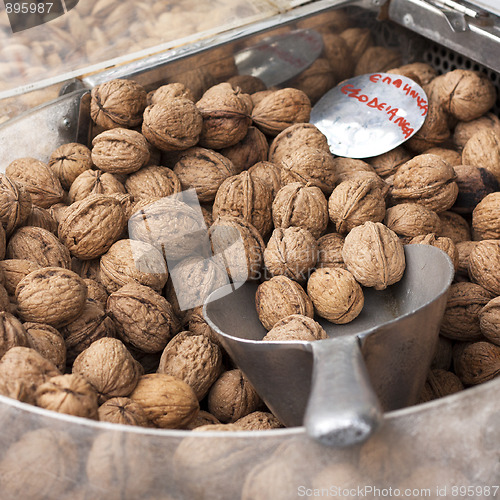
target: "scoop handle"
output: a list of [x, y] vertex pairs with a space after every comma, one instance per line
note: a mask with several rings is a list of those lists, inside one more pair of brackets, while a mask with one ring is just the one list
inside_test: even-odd
[[358, 338], [354, 336], [345, 336], [310, 343], [314, 359], [311, 390], [304, 418], [304, 423], [308, 435], [325, 445], [337, 447], [349, 446], [365, 440], [377, 429], [383, 418], [383, 412], [371, 385], [361, 352]]

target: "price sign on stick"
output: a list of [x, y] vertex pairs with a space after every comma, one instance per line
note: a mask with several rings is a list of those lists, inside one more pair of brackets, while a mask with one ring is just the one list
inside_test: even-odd
[[327, 137], [331, 152], [336, 155], [353, 158], [367, 158], [387, 152], [406, 141], [416, 133], [424, 123], [428, 109], [428, 101], [425, 92], [415, 81], [400, 75], [384, 73], [373, 73], [356, 77], [342, 82], [323, 96], [314, 107], [311, 114], [311, 120]]

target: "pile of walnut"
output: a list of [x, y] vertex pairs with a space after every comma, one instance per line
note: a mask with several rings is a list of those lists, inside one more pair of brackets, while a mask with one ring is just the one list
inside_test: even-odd
[[[202, 301], [226, 276], [225, 266], [215, 259], [204, 261], [191, 236], [202, 229], [193, 207], [174, 194], [194, 187], [210, 234], [226, 225], [241, 236], [245, 255], [226, 253], [227, 272], [262, 281], [256, 297], [257, 310], [270, 340], [324, 338], [325, 332], [314, 319], [316, 315], [341, 324], [356, 318], [363, 306], [363, 287], [385, 288], [400, 279], [404, 271], [403, 244], [431, 244], [448, 252], [456, 267], [456, 279], [451, 289], [433, 365], [421, 401], [430, 400], [491, 379], [500, 373], [500, 120], [489, 112], [496, 99], [493, 83], [479, 73], [459, 69], [440, 76], [426, 64], [416, 63], [389, 70], [416, 79], [428, 92], [430, 111], [423, 128], [403, 146], [366, 161], [331, 156], [324, 134], [308, 122], [312, 103], [317, 97], [315, 84], [298, 81], [299, 88], [266, 89], [258, 78], [238, 76], [210, 85], [171, 83], [149, 93], [134, 81], [114, 80], [93, 88], [91, 110], [96, 132], [90, 149], [80, 144], [65, 144], [53, 152], [48, 163], [30, 157], [14, 160], [0, 177], [0, 394], [63, 413], [112, 422], [166, 428], [261, 429], [281, 427], [240, 371], [234, 367], [203, 318], [200, 306], [182, 312], [179, 299]], [[353, 73], [386, 70], [399, 63], [393, 53], [374, 46], [367, 32], [354, 27], [328, 36], [333, 61], [336, 46], [348, 68], [321, 86], [322, 92]], [[176, 297], [169, 275], [198, 285], [182, 291], [189, 297]]]

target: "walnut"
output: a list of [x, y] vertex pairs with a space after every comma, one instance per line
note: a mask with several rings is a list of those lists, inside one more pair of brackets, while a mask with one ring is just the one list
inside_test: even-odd
[[115, 292], [124, 285], [133, 282], [152, 287], [156, 292], [161, 292], [168, 278], [168, 270], [164, 259], [160, 251], [148, 243], [136, 240], [124, 239], [115, 242], [105, 254], [100, 258], [101, 280], [109, 293]]
[[481, 332], [488, 341], [493, 343], [496, 345], [500, 345], [500, 322], [498, 321], [499, 311], [500, 297], [494, 297], [479, 311], [479, 323]]
[[477, 205], [488, 195], [500, 190], [500, 185], [493, 173], [486, 169], [481, 167], [477, 167], [469, 165], [458, 165], [454, 167], [457, 177], [456, 182], [459, 188], [459, 192], [455, 203], [452, 209], [461, 214], [468, 214], [474, 211]]
[[180, 83], [187, 87], [192, 93], [196, 101], [200, 99], [206, 90], [215, 84], [214, 77], [203, 67], [190, 70], [175, 75], [175, 83]]
[[144, 112], [144, 118], [142, 126], [142, 133], [148, 141], [160, 150], [169, 151], [185, 150], [197, 144], [202, 131], [203, 121], [202, 115], [193, 101], [187, 98], [179, 97], [158, 102], [147, 107]]
[[319, 188], [314, 186], [304, 186], [300, 183], [293, 183], [282, 187], [276, 196], [272, 204], [272, 216], [275, 228], [286, 228], [292, 226], [301, 227], [310, 231], [313, 236], [317, 239], [325, 230], [328, 223], [328, 205], [325, 196]]
[[318, 259], [316, 265], [317, 268], [332, 267], [340, 267], [345, 269], [345, 265], [342, 256], [342, 249], [345, 238], [343, 235], [336, 233], [328, 233], [317, 240], [318, 250]]
[[431, 369], [438, 369], [449, 370], [451, 366], [452, 360], [453, 341], [439, 334], [435, 350], [433, 359], [431, 363]]
[[213, 202], [217, 192], [223, 181], [232, 176], [236, 175], [236, 170], [231, 161], [222, 155], [216, 152], [205, 148], [196, 147], [188, 150], [183, 154], [175, 165], [173, 170], [179, 179], [183, 189], [195, 188], [200, 203]]
[[453, 135], [453, 143], [461, 150], [472, 136], [477, 132], [482, 131], [493, 131], [496, 135], [500, 137], [500, 118], [492, 113], [488, 113], [474, 120], [468, 121], [461, 121], [456, 124]]
[[486, 75], [475, 71], [459, 69], [447, 72], [443, 75], [441, 84], [443, 95], [447, 97], [442, 102], [443, 109], [459, 120], [468, 121], [476, 119], [490, 110], [496, 100], [496, 91], [494, 85]]
[[303, 91], [307, 95], [311, 102], [311, 104], [315, 104], [321, 97], [337, 83], [336, 77], [331, 63], [326, 57], [318, 57], [313, 63], [290, 82], [293, 87]]
[[330, 220], [335, 224], [336, 231], [342, 234], [348, 233], [351, 229], [368, 221], [376, 222], [380, 222], [384, 219], [386, 208], [384, 194], [376, 182], [370, 179], [354, 179], [341, 182], [333, 191], [328, 202], [328, 207]]
[[62, 372], [64, 372], [66, 365], [66, 345], [62, 336], [56, 328], [46, 324], [28, 322], [23, 324], [25, 330], [31, 347], [52, 363]]
[[180, 192], [182, 189], [180, 180], [174, 172], [167, 167], [154, 165], [150, 165], [140, 169], [140, 170], [129, 175], [125, 183], [125, 187], [128, 193], [136, 200], [153, 197], [162, 198]]
[[434, 369], [429, 371], [425, 385], [419, 397], [419, 403], [425, 402], [450, 395], [463, 390], [463, 385], [459, 378], [453, 373], [449, 371], [441, 369]]
[[203, 306], [198, 306], [192, 310], [189, 316], [188, 321], [188, 330], [195, 334], [200, 335], [204, 335], [213, 343], [221, 346], [219, 338], [216, 333], [212, 330], [206, 321], [203, 312]]
[[19, 346], [14, 346], [9, 349], [0, 360], [0, 380], [5, 383], [6, 387], [20, 385], [25, 393], [25, 402], [34, 403], [34, 396], [37, 387], [50, 379], [50, 378], [62, 374], [55, 365], [32, 348]]
[[[226, 273], [223, 259], [218, 257], [206, 259], [199, 256], [189, 257], [181, 261], [172, 268], [170, 274], [174, 285], [177, 298], [180, 307], [182, 311], [198, 306], [203, 305], [208, 296], [215, 290], [228, 283], [228, 276]], [[234, 277], [241, 281], [245, 279], [246, 275], [246, 270], [237, 269], [238, 275], [233, 270]], [[244, 250], [239, 245], [237, 250]], [[240, 258], [245, 258], [241, 254]], [[241, 271], [244, 275], [239, 274]]]
[[235, 421], [233, 425], [234, 425], [240, 430], [268, 430], [280, 428], [284, 427], [282, 423], [272, 414], [268, 412], [259, 411], [255, 411]]
[[108, 297], [107, 312], [116, 324], [117, 334], [124, 341], [131, 344], [142, 351], [152, 353], [161, 351], [176, 332], [178, 325], [171, 305], [166, 299], [149, 287], [134, 283], [129, 283], [113, 293]]
[[456, 243], [456, 247], [458, 252], [459, 258], [459, 262], [458, 266], [457, 273], [468, 278], [469, 274], [469, 257], [472, 250], [476, 245], [477, 242], [473, 241], [464, 241]]
[[128, 174], [138, 170], [149, 162], [150, 154], [146, 138], [137, 131], [121, 128], [117, 128], [102, 132], [95, 137], [92, 142], [92, 161], [102, 171], [114, 174]]
[[128, 396], [135, 388], [141, 375], [141, 368], [121, 341], [114, 338], [101, 338], [93, 343], [77, 356], [73, 364], [72, 373], [81, 375], [94, 387], [98, 394], [101, 403], [113, 397], [122, 396]]
[[401, 203], [412, 202], [420, 204], [438, 213], [449, 209], [454, 203], [458, 194], [458, 187], [455, 181], [456, 175], [452, 167], [439, 157], [434, 155], [421, 154], [414, 157], [399, 168], [394, 176], [393, 184], [390, 191], [390, 195], [394, 203]]
[[262, 402], [256, 391], [242, 372], [238, 369], [234, 369], [222, 373], [210, 390], [208, 396], [208, 410], [223, 423], [231, 423], [257, 410]]
[[263, 337], [262, 341], [292, 341], [296, 340], [307, 341], [312, 341], [326, 339], [327, 335], [322, 326], [311, 318], [300, 314], [293, 314], [278, 321], [268, 333]]
[[472, 223], [473, 235], [475, 240], [492, 239], [500, 239], [500, 225], [498, 221], [499, 212], [500, 192], [493, 192], [484, 197], [482, 201], [477, 205], [472, 214]]
[[11, 348], [15, 346], [28, 347], [32, 347], [29, 336], [21, 322], [13, 315], [8, 312], [2, 311], [0, 313], [0, 358]]
[[108, 295], [109, 295], [105, 287], [100, 283], [93, 279], [88, 278], [84, 278], [84, 281], [87, 287], [88, 294], [87, 295], [87, 299], [93, 301], [98, 304], [105, 309], [107, 301]]
[[98, 397], [95, 390], [85, 378], [77, 374], [66, 374], [57, 376], [50, 379], [38, 387], [35, 394], [36, 405], [43, 408], [61, 413], [93, 419], [97, 419], [97, 415], [98, 405], [97, 401]]
[[387, 227], [380, 223], [367, 222], [364, 224], [356, 227], [346, 236], [342, 252], [343, 258], [347, 268], [362, 286], [373, 287], [377, 290], [383, 290], [388, 286], [397, 282], [402, 278], [406, 265], [403, 245], [395, 233]]
[[220, 186], [215, 198], [213, 208], [213, 215], [215, 218], [227, 215], [238, 216], [250, 223], [264, 236], [270, 232], [272, 226], [271, 209], [272, 201], [271, 192], [267, 185], [258, 179], [251, 176], [246, 170], [241, 173], [228, 178]]
[[478, 131], [472, 135], [465, 145], [462, 152], [462, 160], [463, 164], [477, 166], [485, 169], [491, 172], [500, 183], [500, 134], [490, 129], [484, 129]]
[[500, 347], [489, 342], [479, 341], [464, 346], [454, 359], [454, 364], [455, 372], [465, 386], [470, 386], [480, 384], [492, 379], [498, 376], [500, 372]]
[[438, 233], [441, 228], [441, 221], [439, 217], [435, 212], [424, 206], [414, 203], [402, 203], [387, 209], [384, 224], [401, 237], [408, 241], [413, 237], [430, 233]]
[[71, 264], [71, 269], [81, 277], [84, 279], [92, 279], [101, 284], [100, 271], [100, 259], [87, 260], [83, 261], [74, 257], [73, 256]]
[[82, 352], [94, 342], [99, 339], [107, 337], [115, 337], [116, 329], [114, 322], [107, 314], [102, 306], [92, 301], [87, 300], [85, 307], [79, 316], [70, 323], [60, 328], [60, 332], [64, 338], [67, 350], [67, 360], [71, 363]]
[[243, 139], [246, 135], [251, 124], [251, 120], [248, 115], [249, 111], [240, 91], [233, 89], [230, 83], [223, 82], [208, 89], [203, 95], [196, 105], [203, 118], [203, 124], [199, 142], [200, 146], [213, 149], [221, 149], [234, 145]]
[[419, 85], [424, 86], [429, 84], [438, 74], [436, 69], [426, 63], [420, 62], [415, 62], [396, 67], [398, 68], [388, 69], [386, 72], [393, 74], [399, 74], [410, 78], [416, 81]]
[[2, 478], [2, 496], [7, 499], [22, 498], [26, 500], [32, 500], [43, 498], [61, 498], [74, 487], [75, 479], [80, 473], [80, 453], [73, 437], [68, 433], [46, 427], [26, 432], [12, 445], [6, 450], [0, 463], [0, 474]]
[[252, 103], [252, 109], [266, 97], [272, 94], [276, 89], [277, 88], [272, 87], [272, 88], [261, 91], [255, 93], [250, 96]]
[[217, 379], [222, 369], [222, 354], [219, 346], [213, 343], [205, 336], [192, 333], [184, 330], [172, 338], [163, 351], [157, 372], [173, 376], [187, 383], [193, 390], [200, 401], [204, 398], [210, 388]]
[[500, 240], [481, 240], [475, 245], [470, 252], [469, 257], [469, 276], [472, 281], [482, 286], [495, 295], [500, 295]]
[[75, 273], [69, 270], [58, 267], [44, 267], [30, 273], [19, 282], [16, 288], [15, 294], [18, 305], [18, 314], [22, 321], [46, 323], [57, 328], [69, 323], [81, 314], [86, 302], [87, 292], [85, 282]]
[[246, 94], [252, 94], [261, 91], [266, 90], [266, 85], [260, 78], [250, 75], [235, 75], [227, 80], [234, 88], [239, 87], [240, 91]]
[[22, 224], [30, 214], [32, 205], [30, 194], [23, 185], [12, 180], [0, 172], [0, 221], [4, 228], [8, 237], [14, 230], [14, 229]]
[[305, 123], [309, 121], [311, 109], [311, 103], [308, 97], [303, 91], [292, 88], [284, 88], [275, 91], [260, 102], [255, 106], [252, 112], [252, 119], [256, 126], [266, 134], [275, 136], [288, 127], [297, 123]]
[[420, 235], [415, 237], [411, 239], [410, 244], [424, 244], [433, 246], [438, 248], [442, 250], [447, 253], [450, 258], [456, 271], [458, 269], [459, 261], [458, 251], [454, 243], [450, 238], [444, 237], [437, 237], [435, 233], [430, 233], [426, 235]]
[[395, 174], [398, 168], [412, 158], [407, 150], [402, 146], [398, 146], [390, 151], [368, 159], [369, 163], [377, 174], [382, 177], [386, 177]]
[[131, 239], [147, 242], [161, 250], [166, 259], [179, 260], [196, 252], [197, 248], [204, 242], [199, 233], [206, 228], [202, 214], [176, 197], [170, 196], [148, 204], [134, 213], [128, 221], [129, 234]]
[[195, 102], [196, 100], [191, 90], [182, 83], [168, 83], [170, 84], [163, 85], [148, 94], [148, 105], [160, 103], [169, 103], [172, 99], [177, 98], [185, 98]]
[[10, 163], [5, 170], [5, 174], [13, 181], [22, 185], [30, 193], [32, 203], [43, 208], [48, 208], [52, 205], [62, 201], [64, 196], [64, 191], [59, 180], [46, 163], [32, 158], [20, 158]]
[[70, 268], [71, 262], [71, 257], [68, 248], [52, 233], [42, 228], [28, 226], [20, 228], [10, 238], [6, 253], [7, 259], [24, 260], [28, 260], [39, 265], [41, 267], [47, 267], [52, 266]]
[[316, 240], [308, 230], [298, 227], [290, 227], [285, 229], [279, 228], [274, 230], [264, 252], [264, 263], [267, 270], [271, 276], [283, 275], [299, 282], [305, 282], [316, 263], [318, 256], [318, 246]]
[[318, 186], [326, 195], [331, 193], [334, 188], [337, 177], [333, 157], [330, 152], [314, 148], [304, 147], [297, 150], [292, 151], [282, 156], [279, 165], [281, 169], [281, 180], [283, 185], [298, 182], [304, 185]]
[[273, 163], [266, 161], [260, 161], [249, 168], [248, 171], [252, 178], [257, 178], [269, 187], [271, 191], [272, 197], [274, 199], [277, 193], [282, 186], [281, 177], [281, 171], [279, 167]]
[[327, 152], [330, 152], [326, 136], [314, 125], [310, 123], [297, 123], [286, 128], [275, 137], [271, 143], [269, 150], [268, 159], [271, 162], [279, 165], [283, 156], [287, 155], [291, 151], [296, 151], [306, 147], [317, 149]]
[[253, 165], [263, 161], [267, 160], [269, 147], [266, 136], [256, 127], [250, 126], [245, 137], [234, 145], [223, 149], [220, 152], [222, 155], [230, 160], [234, 167], [236, 174], [248, 169]]
[[313, 318], [314, 311], [312, 302], [303, 289], [298, 283], [285, 276], [276, 276], [259, 285], [256, 293], [255, 300], [256, 307], [259, 319], [268, 332], [275, 324], [282, 319], [292, 314], [300, 314], [308, 317]]
[[182, 428], [189, 424], [190, 421], [195, 418], [199, 410], [199, 404], [195, 393], [191, 387], [183, 381], [172, 376], [160, 373], [143, 375], [140, 379], [136, 387], [130, 396], [131, 399], [142, 406], [150, 423], [156, 427], [165, 428]]
[[351, 59], [355, 62], [357, 62], [363, 54], [369, 47], [374, 45], [371, 31], [369, 28], [353, 27], [349, 27], [341, 32], [340, 36], [346, 41]]
[[209, 237], [211, 242], [214, 255], [223, 254], [226, 271], [233, 282], [247, 281], [249, 279], [256, 279], [260, 278], [262, 267], [265, 244], [260, 234], [255, 227], [245, 220], [238, 217], [234, 217], [229, 216], [218, 217], [213, 223], [209, 230]]
[[69, 191], [69, 196], [71, 203], [82, 200], [88, 196], [94, 194], [112, 195], [113, 194], [125, 194], [126, 190], [123, 184], [112, 174], [100, 171], [101, 170], [87, 170], [78, 176], [73, 183]]
[[471, 341], [480, 340], [482, 335], [480, 327], [479, 314], [482, 308], [492, 299], [492, 294], [481, 286], [474, 283], [466, 282], [459, 282], [451, 285], [449, 290], [446, 307], [441, 326], [441, 335], [453, 340], [466, 341]]
[[77, 143], [67, 143], [59, 147], [51, 153], [48, 164], [50, 168], [56, 175], [64, 189], [69, 190], [74, 180], [82, 173], [92, 167], [91, 151], [85, 145]]
[[137, 426], [148, 427], [149, 425], [146, 414], [141, 405], [126, 397], [114, 397], [104, 402], [98, 409], [98, 416], [99, 420], [123, 425], [133, 425]]
[[0, 311], [10, 312], [14, 312], [16, 307], [18, 307], [14, 304], [11, 304], [11, 298], [8, 293], [6, 289], [3, 285], [0, 284]]
[[186, 427], [187, 430], [193, 430], [200, 427], [205, 426], [209, 427], [210, 426], [226, 425], [228, 424], [223, 424], [214, 416], [210, 413], [204, 410], [200, 410], [195, 418], [189, 422], [189, 423]]
[[143, 113], [147, 103], [147, 94], [143, 87], [135, 82], [130, 80], [121, 80], [117, 79], [106, 82], [93, 88], [91, 92], [91, 107], [90, 112], [92, 120], [98, 125], [106, 129], [122, 127], [133, 127], [139, 125], [142, 121]]
[[374, 168], [369, 164], [363, 160], [340, 157], [335, 157], [333, 160], [338, 179], [338, 182], [351, 179], [354, 173], [359, 172], [375, 173]]
[[462, 241], [466, 241], [471, 239], [471, 233], [469, 223], [461, 215], [450, 211], [440, 212], [439, 217], [441, 221], [441, 228], [438, 232], [439, 236], [449, 237], [455, 244]]
[[24, 259], [7, 259], [0, 262], [0, 273], [3, 277], [3, 283], [9, 295], [11, 296], [15, 295], [15, 290], [19, 282], [27, 275], [31, 272], [40, 268], [41, 266], [31, 261]]
[[[23, 226], [27, 226], [40, 227], [49, 231], [57, 235], [58, 226], [58, 222], [53, 216], [49, 210], [33, 205], [30, 214], [26, 220], [24, 221]], [[0, 245], [0, 252], [2, 247]]]
[[326, 33], [322, 35], [323, 43], [323, 49], [325, 57], [329, 62], [336, 82], [341, 82], [351, 77], [353, 72], [353, 62], [350, 56], [349, 49], [346, 40], [336, 33]]
[[426, 154], [434, 154], [438, 156], [444, 160], [449, 164], [454, 167], [461, 165], [462, 161], [461, 153], [453, 149], [449, 149], [444, 147], [433, 147], [425, 151]]
[[110, 196], [95, 194], [74, 203], [66, 209], [64, 216], [59, 225], [58, 235], [61, 240], [75, 257], [85, 260], [93, 259], [107, 252], [112, 245], [122, 233], [126, 225], [125, 215], [119, 201]]
[[[48, 210], [48, 212], [57, 223], [58, 224], [64, 213], [64, 212], [68, 205], [65, 203], [59, 203], [52, 205]], [[32, 213], [33, 212], [30, 212], [30, 217]]]
[[397, 50], [381, 46], [370, 46], [361, 55], [357, 61], [354, 71], [354, 76], [357, 76], [370, 73], [384, 72], [401, 64], [402, 60], [401, 53]]

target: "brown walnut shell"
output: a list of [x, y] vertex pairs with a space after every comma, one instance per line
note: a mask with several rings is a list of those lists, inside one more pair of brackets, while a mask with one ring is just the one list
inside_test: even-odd
[[28, 347], [32, 347], [29, 337], [22, 323], [13, 315], [8, 312], [2, 311], [0, 313], [0, 358], [11, 348], [15, 346]]
[[500, 373], [500, 347], [492, 343], [480, 341], [467, 345], [457, 355], [454, 360], [454, 367], [456, 373], [465, 386], [470, 386], [480, 384], [497, 377]]
[[500, 297], [495, 297], [488, 302], [479, 312], [479, 318], [480, 330], [486, 339], [496, 345], [500, 345], [500, 323], [499, 319], [500, 311], [499, 307], [500, 305]]
[[180, 180], [174, 172], [167, 167], [153, 165], [149, 165], [129, 175], [125, 183], [125, 187], [128, 193], [133, 196], [134, 200], [156, 197], [160, 198], [172, 195], [181, 191], [182, 189]]
[[487, 195], [475, 208], [472, 214], [472, 225], [474, 240], [500, 239], [500, 223], [499, 219], [500, 211], [500, 192], [494, 192]]
[[82, 173], [92, 167], [91, 150], [83, 144], [75, 143], [67, 143], [59, 147], [51, 153], [48, 165], [58, 178], [62, 186], [65, 190], [69, 190], [74, 180]]
[[269, 330], [262, 340], [265, 341], [291, 341], [295, 340], [312, 341], [326, 339], [327, 335], [322, 326], [312, 318], [298, 314], [293, 314], [286, 317], [276, 323], [271, 330]]
[[183, 83], [168, 83], [170, 84], [163, 85], [148, 94], [148, 105], [150, 105], [165, 102], [169, 103], [171, 99], [176, 98], [185, 98], [195, 102], [196, 99], [190, 89], [186, 87]]
[[19, 282], [29, 273], [40, 268], [41, 266], [31, 261], [24, 259], [7, 259], [0, 262], [0, 274], [3, 278], [3, 283], [9, 295], [11, 296], [15, 295], [15, 290]]
[[468, 121], [461, 121], [456, 124], [453, 135], [453, 143], [461, 150], [472, 136], [479, 131], [493, 131], [496, 135], [500, 137], [500, 118], [492, 113], [488, 113], [474, 120]]
[[62, 372], [64, 372], [66, 365], [66, 345], [62, 336], [58, 330], [51, 326], [46, 324], [28, 322], [23, 324], [31, 346], [34, 349], [44, 357], [50, 361]]
[[455, 270], [458, 270], [459, 262], [459, 258], [458, 251], [454, 243], [450, 238], [444, 237], [439, 237], [434, 233], [430, 233], [426, 235], [420, 235], [415, 237], [410, 240], [409, 244], [421, 244], [430, 245], [440, 249], [446, 253], [447, 253], [451, 260]]
[[399, 74], [406, 76], [413, 79], [420, 85], [428, 85], [438, 74], [437, 70], [429, 64], [421, 62], [414, 62], [395, 68], [387, 70], [388, 73], [392, 73]]
[[336, 82], [340, 82], [352, 76], [353, 70], [353, 62], [350, 56], [349, 49], [346, 41], [339, 34], [333, 33], [326, 33], [322, 35], [323, 43], [323, 48], [326, 59], [328, 60]]
[[402, 61], [401, 53], [397, 50], [381, 46], [371, 46], [366, 49], [357, 61], [354, 71], [354, 76], [357, 76], [369, 73], [374, 73], [385, 72], [390, 69], [399, 66]]
[[8, 236], [13, 232], [15, 228], [21, 225], [31, 213], [32, 203], [30, 194], [23, 185], [13, 181], [3, 174], [0, 174], [0, 221], [4, 228]]
[[147, 427], [149, 424], [145, 413], [141, 405], [126, 397], [116, 397], [106, 400], [98, 409], [98, 414], [99, 420], [124, 425], [133, 425]]
[[246, 135], [244, 138], [234, 145], [221, 150], [220, 153], [231, 161], [235, 169], [235, 174], [236, 174], [248, 169], [259, 162], [267, 160], [269, 147], [266, 136], [258, 129], [256, 127], [250, 126]]
[[114, 194], [125, 194], [126, 190], [124, 186], [113, 174], [100, 171], [101, 170], [87, 170], [78, 176], [73, 183], [69, 191], [69, 198], [72, 203], [83, 199], [90, 195], [95, 194], [111, 195]]
[[469, 255], [469, 276], [472, 281], [482, 286], [496, 296], [500, 294], [500, 240], [484, 240], [476, 242]]
[[25, 226], [40, 227], [49, 231], [57, 235], [58, 222], [53, 216], [49, 210], [33, 205], [30, 214], [23, 224]]
[[414, 203], [402, 203], [387, 209], [384, 224], [401, 237], [408, 239], [421, 235], [425, 235], [429, 233], [438, 233], [441, 228], [441, 221], [439, 217], [435, 212], [424, 206]]
[[429, 371], [425, 385], [419, 397], [419, 403], [422, 403], [450, 395], [460, 391], [464, 389], [463, 385], [459, 378], [452, 372], [441, 369], [434, 369]]
[[270, 188], [272, 195], [273, 200], [277, 193], [282, 186], [281, 177], [281, 170], [278, 166], [273, 163], [266, 161], [260, 161], [248, 169], [248, 171], [252, 177], [260, 180]]
[[462, 163], [461, 158], [461, 153], [453, 149], [449, 149], [444, 147], [433, 147], [427, 150], [426, 149], [426, 154], [434, 154], [440, 157], [453, 167], [460, 165]]
[[316, 265], [317, 268], [330, 267], [340, 267], [345, 269], [345, 265], [342, 256], [342, 250], [345, 239], [345, 237], [338, 233], [329, 233], [317, 239], [318, 251], [318, 259]]
[[367, 49], [374, 44], [372, 34], [370, 28], [352, 27], [348, 27], [339, 34], [346, 42], [351, 59], [356, 63]]
[[500, 134], [489, 129], [485, 129], [477, 132], [467, 141], [462, 152], [462, 158], [463, 164], [472, 165], [483, 168], [491, 172], [500, 183]]
[[307, 68], [298, 75], [291, 83], [292, 86], [304, 92], [310, 100], [311, 104], [315, 104], [321, 97], [337, 83], [336, 77], [331, 64], [327, 58], [323, 57], [319, 57]]
[[369, 159], [369, 163], [380, 177], [386, 177], [395, 173], [399, 167], [412, 158], [410, 154], [403, 146], [398, 146], [390, 151]]
[[471, 230], [468, 221], [458, 214], [451, 211], [440, 212], [439, 217], [441, 221], [441, 227], [438, 232], [439, 236], [443, 236], [448, 237], [453, 240], [454, 243], [471, 240]]

